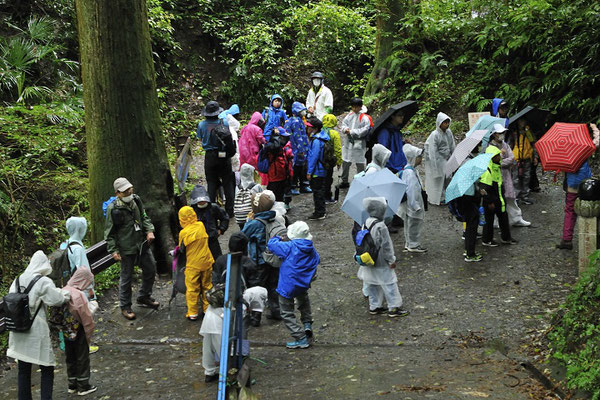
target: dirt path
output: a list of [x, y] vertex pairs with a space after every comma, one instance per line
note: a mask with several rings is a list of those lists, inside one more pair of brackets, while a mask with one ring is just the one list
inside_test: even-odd
[[[399, 260], [397, 271], [401, 293], [410, 316], [397, 320], [367, 314], [367, 301], [361, 295], [361, 282], [356, 278], [357, 266], [352, 262], [351, 221], [339, 209], [339, 204], [328, 206], [329, 216], [325, 221], [309, 222], [322, 261], [318, 278], [310, 292], [315, 322], [316, 344], [307, 350], [286, 351], [284, 344], [289, 338], [283, 324], [269, 321], [250, 332], [253, 377], [257, 380], [253, 390], [262, 399], [481, 399], [543, 399], [545, 392], [514, 359], [526, 356], [523, 345], [530, 343], [529, 335], [545, 328], [551, 313], [565, 297], [576, 276], [575, 253], [554, 250], [562, 225], [563, 192], [560, 187], [546, 182], [541, 193], [534, 195], [535, 205], [523, 207], [524, 216], [538, 228], [512, 228], [519, 245], [477, 249], [484, 253], [484, 262], [468, 264], [462, 260], [463, 243], [460, 237], [461, 224], [453, 220], [445, 207], [433, 207], [427, 212], [422, 244], [430, 250], [422, 255], [403, 254], [403, 233], [393, 235]], [[139, 320], [129, 323], [120, 316], [115, 292], [103, 297], [96, 338], [101, 350], [92, 356], [92, 381], [100, 387], [94, 399], [154, 399], [215, 398], [216, 384], [204, 385], [201, 364], [201, 339], [198, 334], [200, 323], [190, 323], [184, 317], [184, 300], [180, 297], [176, 308], [170, 312], [164, 307], [157, 311], [139, 310]], [[312, 198], [304, 195], [294, 199], [291, 220], [304, 219], [312, 212]], [[0, 398], [16, 399], [16, 371], [13, 367], [2, 379]], [[56, 374], [55, 399], [67, 399], [63, 355], [58, 353], [61, 363]], [[170, 292], [169, 282], [157, 283], [156, 296], [166, 305]]]

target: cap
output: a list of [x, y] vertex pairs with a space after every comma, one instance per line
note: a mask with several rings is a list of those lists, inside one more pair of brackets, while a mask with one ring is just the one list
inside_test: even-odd
[[500, 124], [496, 123], [498, 124], [494, 124], [492, 133], [501, 133], [507, 131], [508, 129], [501, 124]]
[[134, 187], [133, 186], [127, 179], [123, 177], [119, 177], [114, 181], [113, 185], [115, 192], [124, 192], [130, 188]]
[[312, 73], [311, 78], [311, 79], [313, 78], [324, 79], [324, 77], [322, 73], [318, 71], [316, 71]]

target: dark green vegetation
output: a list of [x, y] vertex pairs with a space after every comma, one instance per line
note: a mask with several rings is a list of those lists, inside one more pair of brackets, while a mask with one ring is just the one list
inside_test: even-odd
[[[436, 111], [445, 111], [455, 118], [454, 133], [465, 131], [465, 112], [488, 109], [492, 97], [505, 97], [514, 104], [513, 111], [529, 103], [552, 110], [557, 121], [598, 122], [600, 103], [600, 3], [589, 0], [421, 0], [348, 0], [311, 2], [295, 0], [147, 0], [148, 12], [163, 128], [169, 159], [173, 162], [175, 138], [193, 133], [202, 105], [214, 97], [224, 104], [239, 103], [245, 117], [267, 105], [270, 93], [279, 92], [288, 104], [305, 98], [312, 70], [323, 70], [336, 99], [336, 114], [343, 113], [350, 97], [363, 94], [374, 116], [390, 104], [408, 98], [419, 100], [420, 110], [408, 129], [422, 134], [433, 130]], [[0, 0], [0, 295], [36, 248], [52, 251], [65, 236], [64, 219], [76, 213], [89, 217], [87, 160], [78, 41], [73, 0]], [[597, 300], [596, 270], [579, 283], [551, 337], [558, 358], [568, 363], [570, 386], [591, 389], [598, 386], [597, 345], [593, 340], [598, 320], [593, 304]]]

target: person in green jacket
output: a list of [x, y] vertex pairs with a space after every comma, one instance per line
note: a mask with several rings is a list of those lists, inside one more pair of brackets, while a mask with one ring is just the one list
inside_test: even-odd
[[132, 291], [131, 286], [134, 266], [138, 265], [142, 270], [142, 283], [137, 300], [138, 305], [154, 308], [158, 308], [160, 303], [151, 297], [156, 271], [156, 263], [149, 244], [154, 240], [154, 227], [146, 212], [139, 196], [133, 194], [133, 186], [126, 178], [120, 177], [115, 180], [113, 184], [116, 195], [116, 200], [109, 204], [106, 215], [104, 236], [107, 243], [107, 251], [112, 254], [115, 261], [120, 261], [121, 265], [119, 296], [122, 315], [127, 319], [132, 320], [137, 317], [132, 310]]

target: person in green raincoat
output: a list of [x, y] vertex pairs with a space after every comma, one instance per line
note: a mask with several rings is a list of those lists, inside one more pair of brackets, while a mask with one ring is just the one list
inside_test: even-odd
[[483, 205], [486, 224], [483, 229], [482, 245], [490, 247], [495, 247], [499, 244], [493, 240], [493, 226], [494, 216], [497, 216], [499, 222], [501, 233], [501, 243], [506, 244], [515, 244], [518, 242], [511, 237], [509, 222], [503, 194], [501, 166], [500, 168], [502, 154], [500, 149], [494, 146], [490, 146], [486, 149], [486, 153], [493, 154], [493, 158], [490, 162], [488, 169], [480, 178], [480, 189], [483, 196]]

